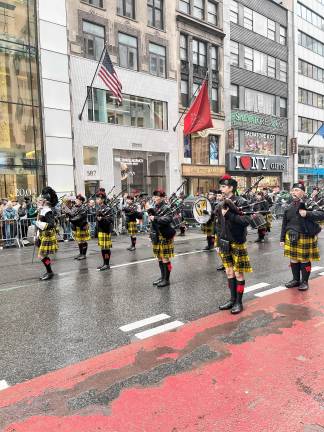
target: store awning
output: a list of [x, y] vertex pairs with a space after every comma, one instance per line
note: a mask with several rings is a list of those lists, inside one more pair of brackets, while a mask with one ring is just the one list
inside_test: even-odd
[[324, 176], [324, 168], [303, 167], [302, 167], [299, 167], [298, 170], [298, 174], [301, 175], [309, 175], [320, 176]]

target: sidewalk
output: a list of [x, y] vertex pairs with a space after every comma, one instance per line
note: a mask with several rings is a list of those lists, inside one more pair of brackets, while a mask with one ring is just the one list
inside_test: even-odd
[[210, 432], [324, 432], [324, 345], [323, 341], [324, 323], [324, 276], [311, 281], [311, 290], [303, 293], [293, 289], [249, 302], [246, 311], [237, 318], [227, 313], [218, 313], [188, 324], [176, 331], [132, 344], [83, 362], [29, 381], [0, 392], [0, 430], [7, 432], [86, 432], [103, 431], [126, 432]]

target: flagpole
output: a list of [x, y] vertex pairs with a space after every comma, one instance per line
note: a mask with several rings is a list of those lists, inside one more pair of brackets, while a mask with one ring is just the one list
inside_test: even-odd
[[322, 127], [324, 124], [324, 123], [323, 121], [321, 125], [317, 130], [308, 141], [308, 145], [312, 140], [315, 136], [316, 136], [318, 132]]
[[204, 79], [200, 86], [198, 87], [197, 88], [192, 97], [190, 101], [190, 102], [181, 115], [176, 124], [173, 128], [174, 133], [175, 132], [181, 120], [190, 107], [192, 102], [194, 99], [197, 92], [199, 91], [203, 84], [208, 78], [208, 68]]
[[106, 43], [105, 44], [102, 52], [94, 75], [91, 83], [90, 87], [88, 87], [87, 95], [82, 108], [81, 112], [78, 117], [81, 122], [83, 114], [83, 113], [91, 91], [92, 90], [94, 81], [97, 75], [98, 70], [103, 58], [105, 52], [107, 48]]

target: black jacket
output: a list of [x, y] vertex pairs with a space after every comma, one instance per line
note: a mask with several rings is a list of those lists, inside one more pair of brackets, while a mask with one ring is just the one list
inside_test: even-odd
[[[233, 242], [242, 244], [246, 242], [247, 232], [247, 227], [249, 224], [249, 217], [239, 215], [229, 209], [224, 218], [222, 214], [222, 205], [219, 205], [217, 209], [217, 233], [219, 238]], [[231, 199], [235, 205], [239, 207], [244, 205], [245, 201], [241, 197], [237, 196], [233, 196], [229, 199]]]
[[307, 216], [304, 218], [298, 213], [302, 203], [299, 201], [293, 201], [285, 211], [284, 213], [282, 225], [280, 241], [284, 243], [286, 233], [290, 230], [306, 235], [313, 236], [317, 235], [321, 230], [321, 229], [317, 222], [324, 220], [324, 211], [307, 211]]
[[143, 217], [142, 213], [134, 210], [132, 207], [125, 206], [123, 209], [124, 212], [126, 217], [126, 223], [132, 222], [136, 222], [137, 219], [142, 219]]
[[176, 233], [175, 229], [172, 226], [173, 219], [172, 215], [159, 216], [160, 211], [161, 212], [165, 212], [168, 207], [164, 202], [160, 205], [155, 207], [155, 210], [156, 214], [153, 221], [152, 222], [151, 227], [151, 231], [157, 235], [160, 234], [167, 239], [172, 239]]
[[80, 205], [82, 206], [76, 206], [72, 208], [69, 214], [70, 221], [72, 225], [72, 228], [77, 227], [84, 228], [87, 224], [87, 209], [85, 205]]
[[100, 207], [99, 206], [97, 213], [97, 218], [100, 217], [100, 220], [98, 220], [98, 232], [101, 232], [109, 234], [112, 232], [113, 226], [113, 217], [111, 216], [105, 216], [105, 211], [107, 214], [109, 210], [109, 206], [104, 205]]

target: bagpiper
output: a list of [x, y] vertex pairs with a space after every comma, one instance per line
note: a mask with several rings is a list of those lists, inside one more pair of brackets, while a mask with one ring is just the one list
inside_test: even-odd
[[271, 213], [269, 209], [269, 203], [265, 196], [263, 192], [259, 191], [260, 192], [257, 192], [255, 197], [256, 201], [252, 204], [252, 208], [254, 212], [259, 212], [264, 215], [265, 223], [264, 225], [258, 227], [258, 238], [254, 241], [257, 243], [263, 243], [265, 242], [265, 238], [267, 233], [271, 232], [272, 222], [272, 217]]
[[154, 208], [148, 210], [149, 219], [151, 223], [151, 230], [150, 235], [153, 247], [153, 254], [158, 259], [161, 276], [153, 282], [153, 285], [162, 288], [170, 285], [170, 274], [172, 269], [171, 260], [174, 256], [174, 237], [176, 233], [175, 229], [171, 226], [173, 219], [169, 206], [165, 203], [166, 193], [160, 190], [155, 190], [153, 193]]
[[245, 200], [236, 195], [237, 187], [237, 181], [227, 174], [219, 180], [221, 190], [224, 197], [223, 203], [217, 207], [217, 218], [218, 222], [217, 231], [217, 245], [221, 259], [225, 268], [228, 281], [228, 285], [231, 296], [229, 301], [219, 306], [219, 310], [227, 310], [231, 309], [231, 314], [237, 314], [243, 311], [243, 306], [242, 300], [245, 287], [245, 282], [244, 273], [252, 272], [252, 270], [246, 244], [247, 230], [249, 223], [249, 217], [241, 215], [239, 207], [245, 205]]
[[324, 220], [324, 212], [316, 210], [310, 211], [306, 210], [305, 205], [303, 201], [305, 197], [305, 186], [303, 180], [293, 184], [291, 192], [293, 200], [291, 204], [286, 208], [284, 213], [281, 232], [281, 245], [284, 246], [284, 256], [290, 258], [290, 265], [293, 279], [285, 285], [288, 288], [298, 287], [301, 292], [309, 289], [308, 283], [311, 271], [311, 261], [320, 261], [320, 253], [318, 245], [318, 235], [322, 228], [316, 223]]
[[138, 209], [138, 207], [136, 203], [134, 203], [134, 197], [130, 195], [129, 194], [126, 198], [126, 204], [123, 209], [124, 212], [126, 217], [126, 223], [128, 234], [130, 235], [131, 243], [130, 247], [126, 249], [130, 251], [134, 251], [136, 250], [137, 232], [137, 219], [142, 219], [142, 214]]
[[79, 255], [74, 258], [77, 260], [82, 260], [86, 259], [86, 257], [88, 246], [87, 242], [91, 239], [89, 226], [88, 222], [87, 217], [88, 212], [85, 203], [85, 197], [80, 194], [78, 194], [75, 199], [75, 204], [69, 212], [68, 214], [70, 222], [72, 226], [73, 238], [78, 243], [79, 249]]
[[208, 194], [207, 193], [207, 197], [210, 202], [212, 210], [209, 221], [207, 223], [203, 224], [202, 225], [202, 230], [205, 235], [206, 233], [207, 246], [203, 249], [208, 251], [213, 249], [214, 248], [215, 226], [215, 215], [214, 213], [217, 202], [216, 201], [216, 190], [210, 190]]
[[44, 281], [52, 279], [54, 275], [53, 271], [52, 271], [50, 255], [54, 255], [58, 251], [58, 247], [54, 208], [58, 203], [58, 198], [56, 192], [50, 187], [45, 187], [42, 191], [38, 203], [39, 206], [38, 211], [37, 220], [35, 221], [35, 225], [38, 229], [36, 239], [36, 244], [38, 247], [38, 257], [44, 265], [47, 272], [41, 276], [40, 280]]
[[101, 189], [97, 192], [96, 197], [96, 203], [98, 207], [96, 217], [98, 225], [98, 244], [101, 249], [101, 252], [103, 260], [103, 264], [97, 267], [97, 271], [104, 271], [110, 269], [110, 263], [112, 244], [111, 235], [113, 227], [113, 218], [112, 211], [111, 207], [106, 204], [107, 198], [105, 191]]

